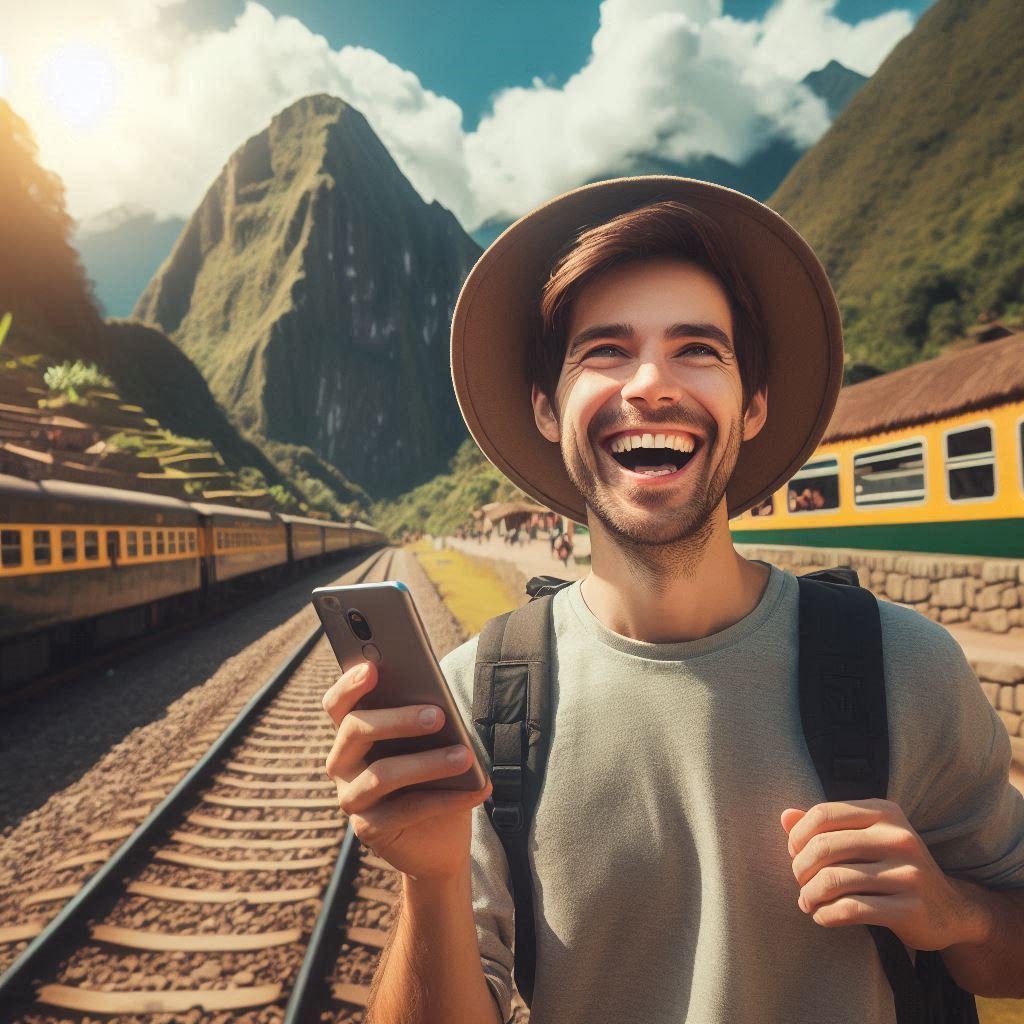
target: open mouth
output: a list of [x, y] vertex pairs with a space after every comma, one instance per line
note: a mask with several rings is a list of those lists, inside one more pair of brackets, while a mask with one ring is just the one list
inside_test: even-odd
[[678, 472], [691, 461], [699, 446], [698, 439], [664, 438], [660, 435], [648, 441], [649, 434], [641, 438], [617, 438], [605, 448], [618, 464], [632, 473], [648, 477], [668, 476]]

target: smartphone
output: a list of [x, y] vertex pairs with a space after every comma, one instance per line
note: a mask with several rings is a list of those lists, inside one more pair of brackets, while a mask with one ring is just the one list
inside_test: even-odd
[[400, 581], [325, 587], [312, 591], [312, 600], [343, 673], [368, 660], [378, 665], [378, 684], [355, 705], [362, 709], [391, 708], [425, 703], [440, 707], [444, 714], [444, 726], [429, 735], [379, 741], [371, 747], [366, 759], [369, 764], [379, 759], [463, 743], [475, 756], [471, 767], [462, 775], [413, 784], [406, 789], [437, 789], [478, 790], [487, 783], [486, 757], [475, 731], [465, 725], [434, 654], [407, 585]]

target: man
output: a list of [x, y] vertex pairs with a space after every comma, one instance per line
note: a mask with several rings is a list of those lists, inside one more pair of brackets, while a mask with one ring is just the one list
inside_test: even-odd
[[[590, 526], [591, 575], [556, 594], [552, 607], [557, 654], [552, 739], [530, 844], [537, 936], [533, 1022], [894, 1022], [893, 996], [866, 927], [884, 924], [912, 950], [939, 950], [959, 985], [982, 994], [1024, 995], [1024, 800], [1008, 784], [1009, 740], [953, 639], [910, 609], [881, 603], [891, 752], [889, 799], [826, 803], [804, 741], [797, 704], [797, 586], [795, 577], [738, 556], [728, 530], [728, 516], [758, 505], [804, 463], [829, 423], [842, 373], [842, 342], [835, 300], [814, 254], [786, 223], [754, 200], [712, 185], [669, 178], [640, 178], [590, 185], [549, 203], [513, 226], [482, 257], [463, 287], [453, 324], [453, 377], [463, 414], [481, 448], [509, 477], [547, 506]], [[513, 906], [504, 851], [480, 804], [490, 793], [397, 792], [412, 782], [462, 773], [471, 754], [458, 749], [364, 763], [371, 741], [438, 729], [436, 709], [352, 710], [376, 679], [375, 667], [341, 677], [323, 702], [340, 730], [327, 766], [358, 835], [403, 874], [404, 905], [375, 982], [372, 1022], [498, 1022], [510, 1018]], [[472, 699], [475, 640], [445, 658], [445, 673], [468, 721]]]

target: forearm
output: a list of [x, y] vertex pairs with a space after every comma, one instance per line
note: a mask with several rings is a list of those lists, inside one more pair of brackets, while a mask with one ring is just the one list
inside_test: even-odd
[[453, 1020], [473, 1024], [501, 1024], [499, 1011], [483, 974], [472, 910], [469, 870], [450, 882], [418, 882], [404, 875], [403, 896], [399, 916], [373, 982], [367, 1014], [368, 1024], [450, 1024]]
[[1024, 998], [1024, 889], [1008, 890], [987, 889], [970, 882], [953, 879], [954, 886], [962, 895], [968, 912], [976, 915], [980, 923], [979, 941], [956, 944], [941, 951], [941, 956], [954, 979], [960, 987], [975, 994], [992, 998]]

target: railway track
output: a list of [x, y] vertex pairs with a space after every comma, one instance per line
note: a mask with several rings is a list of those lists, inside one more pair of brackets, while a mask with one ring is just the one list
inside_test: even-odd
[[[32, 942], [0, 978], [0, 1001], [5, 1021], [39, 1024], [116, 1017], [118, 1021], [254, 1022], [360, 1021], [399, 883], [388, 865], [362, 850], [337, 807], [334, 785], [323, 774], [334, 731], [321, 706], [322, 694], [339, 673], [336, 660], [320, 628], [311, 633], [227, 728], [212, 722], [209, 749], [168, 755], [168, 773], [144, 796], [158, 803], [122, 809], [122, 823], [91, 835], [88, 848], [73, 852], [62, 865], [69, 871], [103, 864], [84, 885], [60, 885], [24, 900], [25, 922], [0, 930], [0, 944]], [[387, 549], [371, 556], [344, 579], [350, 583], [388, 579], [395, 552]], [[51, 921], [45, 912], [68, 900]]]

